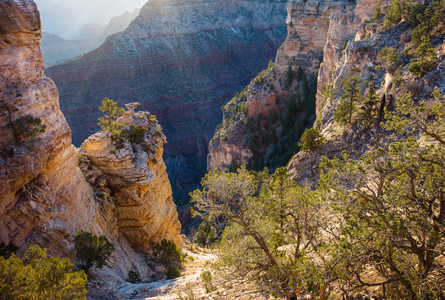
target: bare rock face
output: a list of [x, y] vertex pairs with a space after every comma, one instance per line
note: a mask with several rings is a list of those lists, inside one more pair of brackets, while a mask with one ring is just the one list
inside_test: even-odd
[[149, 113], [139, 112], [129, 116], [126, 126], [136, 125], [144, 131], [143, 141], [139, 143], [124, 141], [122, 146], [118, 149], [112, 142], [110, 132], [97, 133], [91, 136], [82, 144], [80, 152], [81, 158], [81, 168], [87, 179], [95, 189], [95, 193], [101, 197], [103, 201], [113, 201], [115, 206], [115, 214], [119, 231], [126, 237], [132, 247], [141, 251], [147, 250], [150, 242], [159, 242], [163, 239], [167, 239], [179, 244], [180, 225], [175, 205], [173, 201], [171, 188], [166, 171], [166, 167], [162, 159], [163, 147], [166, 140], [157, 121], [149, 121]]
[[329, 1], [311, 0], [306, 1], [302, 0], [292, 0], [287, 3], [286, 8], [288, 12], [288, 16], [286, 22], [288, 26], [288, 34], [285, 41], [277, 53], [276, 66], [284, 72], [289, 65], [295, 65], [300, 66], [306, 71], [310, 73], [316, 73], [323, 58], [323, 48], [326, 42], [327, 32], [329, 28], [330, 18], [333, 13], [346, 11], [350, 5], [350, 1], [340, 0]]
[[[285, 16], [285, 0], [271, 1], [250, 0], [230, 1], [223, 0], [211, 1], [204, 0], [194, 1], [173, 0], [169, 1], [149, 1], [141, 10], [140, 14], [125, 31], [110, 36], [100, 48], [79, 58], [50, 68], [45, 73], [55, 81], [59, 90], [62, 109], [72, 129], [74, 144], [79, 145], [88, 136], [97, 131], [97, 118], [101, 115], [97, 108], [104, 97], [108, 97], [122, 104], [136, 100], [140, 102], [142, 110], [149, 110], [158, 117], [168, 140], [165, 150], [165, 156], [174, 189], [189, 191], [191, 186], [195, 189], [205, 171], [205, 163], [209, 141], [221, 119], [221, 106], [246, 85], [256, 74], [267, 66], [286, 36]], [[188, 182], [182, 182], [182, 178], [191, 177], [196, 178], [193, 185]], [[196, 176], [189, 173], [195, 169], [199, 172]], [[186, 161], [174, 159], [179, 155]], [[85, 120], [84, 115], [90, 116]]]
[[[124, 205], [117, 200], [103, 201], [100, 194], [95, 194], [95, 186], [88, 183], [78, 166], [79, 156], [76, 149], [71, 143], [70, 129], [59, 107], [57, 89], [53, 81], [44, 76], [44, 67], [40, 47], [41, 29], [38, 11], [34, 2], [27, 0], [0, 1], [0, 14], [7, 17], [0, 18], [0, 132], [0, 237], [1, 242], [17, 244], [20, 253], [35, 243], [46, 249], [50, 255], [74, 257], [73, 248], [73, 237], [77, 230], [83, 230], [102, 235], [106, 235], [115, 246], [115, 251], [100, 276], [104, 278], [110, 278], [110, 285], [117, 288], [131, 269], [137, 271], [141, 276], [147, 278], [151, 271], [142, 258], [133, 249], [140, 245], [135, 240], [146, 244], [150, 238], [154, 241], [160, 236], [179, 242], [179, 230], [175, 207], [171, 205], [170, 189], [161, 156], [163, 141], [162, 135], [146, 137], [145, 150], [135, 155], [135, 162], [123, 158], [108, 168], [115, 171], [122, 163], [126, 172], [119, 176], [111, 171], [109, 177], [117, 182], [122, 179], [135, 184], [138, 194], [155, 202], [159, 199], [162, 204], [143, 207], [145, 216], [138, 219], [138, 226], [129, 226], [126, 222]], [[22, 122], [31, 119], [40, 120], [40, 124]], [[130, 193], [124, 189], [112, 191], [117, 194]], [[140, 236], [148, 235], [149, 227], [153, 233], [149, 238]], [[137, 197], [125, 201], [140, 201]], [[146, 218], [150, 214], [155, 214], [156, 218]], [[136, 214], [130, 210], [128, 214]], [[32, 132], [36, 128], [41, 130]]]

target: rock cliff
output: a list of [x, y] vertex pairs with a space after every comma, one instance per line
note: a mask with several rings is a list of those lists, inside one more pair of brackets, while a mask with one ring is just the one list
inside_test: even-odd
[[[145, 279], [152, 271], [134, 249], [144, 252], [150, 241], [156, 241], [165, 237], [179, 243], [179, 224], [161, 156], [164, 139], [157, 125], [142, 120], [145, 115], [139, 114], [145, 132], [143, 145], [127, 145], [116, 153], [122, 153], [121, 157], [104, 161], [94, 149], [91, 137], [84, 145], [81, 166], [86, 166], [86, 160], [91, 163], [85, 173], [99, 176], [92, 184], [93, 177], [85, 177], [79, 168], [79, 154], [71, 142], [71, 131], [59, 107], [57, 89], [52, 80], [44, 76], [44, 67], [40, 47], [41, 29], [38, 10], [34, 2], [29, 0], [0, 1], [0, 14], [8, 17], [0, 19], [0, 128], [2, 134], [0, 138], [0, 242], [11, 242], [19, 246], [19, 252], [27, 249], [30, 245], [37, 244], [47, 249], [50, 255], [74, 257], [73, 248], [73, 236], [79, 229], [107, 236], [116, 248], [107, 266], [99, 275], [116, 289], [131, 270], [137, 270]], [[142, 208], [138, 215], [126, 207], [132, 202]], [[129, 186], [118, 188], [121, 181]], [[101, 194], [104, 189], [110, 193]], [[103, 163], [110, 164], [108, 168]]]
[[[302, 184], [307, 183], [313, 185], [317, 183], [319, 176], [318, 163], [323, 155], [330, 158], [340, 157], [343, 150], [352, 157], [358, 157], [371, 147], [379, 146], [384, 147], [394, 140], [395, 136], [389, 132], [385, 132], [378, 124], [384, 120], [383, 109], [393, 110], [395, 102], [398, 97], [409, 92], [415, 101], [431, 99], [431, 93], [437, 86], [442, 93], [445, 91], [444, 66], [445, 53], [444, 49], [445, 35], [443, 23], [434, 28], [436, 34], [429, 39], [436, 61], [431, 65], [431, 69], [422, 74], [414, 75], [409, 68], [416, 59], [416, 47], [413, 42], [412, 37], [413, 28], [405, 19], [386, 28], [383, 25], [383, 17], [371, 21], [377, 1], [364, 0], [358, 2], [354, 10], [344, 13], [336, 13], [331, 18], [323, 55], [323, 60], [318, 75], [316, 103], [317, 107], [317, 120], [314, 126], [320, 128], [326, 142], [316, 151], [300, 152], [289, 162], [288, 168], [293, 174], [293, 179]], [[377, 99], [375, 113], [372, 124], [365, 125], [361, 122], [355, 121], [351, 124], [346, 126], [340, 125], [332, 118], [341, 100], [341, 96], [344, 92], [344, 80], [357, 75], [362, 95], [357, 107], [363, 109], [364, 99], [370, 93], [369, 86], [371, 82], [374, 86]], [[390, 49], [393, 54], [392, 59], [387, 60], [381, 53], [382, 49]]]
[[[89, 135], [97, 131], [96, 120], [100, 113], [96, 108], [105, 96], [122, 103], [138, 100], [141, 104], [141, 109], [150, 111], [157, 116], [168, 139], [165, 154], [173, 189], [188, 191], [197, 185], [205, 171], [205, 159], [208, 152], [208, 143], [221, 119], [220, 107], [267, 65], [286, 36], [285, 17], [285, 0], [273, 1], [246, 0], [238, 1], [181, 1], [149, 1], [142, 9], [140, 14], [124, 32], [110, 36], [99, 49], [64, 64], [48, 68], [46, 74], [56, 82], [60, 93], [61, 107], [73, 131], [73, 142], [78, 145]], [[194, 180], [184, 182], [183, 178], [190, 178]], [[189, 172], [197, 170], [198, 174]]]
[[288, 30], [288, 34], [284, 42], [277, 52], [275, 63], [271, 69], [263, 71], [242, 93], [242, 97], [235, 98], [226, 106], [226, 110], [231, 110], [232, 106], [244, 104], [246, 112], [238, 117], [231, 113], [225, 114], [223, 122], [210, 144], [210, 149], [208, 159], [208, 169], [224, 168], [232, 164], [237, 165], [251, 163], [253, 167], [260, 169], [264, 166], [273, 167], [286, 164], [289, 158], [298, 150], [297, 142], [304, 129], [313, 119], [313, 108], [315, 100], [313, 92], [316, 80], [315, 75], [323, 58], [323, 48], [325, 44], [329, 27], [330, 17], [337, 12], [346, 11], [349, 5], [348, 1], [324, 1], [314, 0], [302, 1], [289, 1], [286, 6], [288, 14], [286, 22]]

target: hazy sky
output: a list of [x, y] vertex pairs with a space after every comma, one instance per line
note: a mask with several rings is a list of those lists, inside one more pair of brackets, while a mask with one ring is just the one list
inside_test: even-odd
[[44, 31], [59, 35], [65, 38], [69, 38], [78, 31], [83, 24], [93, 23], [106, 25], [111, 18], [121, 15], [127, 10], [132, 11], [136, 8], [141, 8], [148, 0], [34, 0], [38, 6], [41, 16], [42, 24]]

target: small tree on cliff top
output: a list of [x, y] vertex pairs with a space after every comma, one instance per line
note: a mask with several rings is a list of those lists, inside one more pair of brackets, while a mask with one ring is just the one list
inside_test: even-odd
[[104, 117], [100, 117], [98, 125], [102, 127], [102, 131], [108, 131], [112, 133], [112, 137], [115, 138], [119, 137], [122, 129], [122, 124], [116, 120], [125, 112], [125, 109], [117, 106], [117, 103], [107, 97], [103, 99], [101, 108], [99, 106], [100, 111], [106, 113]]

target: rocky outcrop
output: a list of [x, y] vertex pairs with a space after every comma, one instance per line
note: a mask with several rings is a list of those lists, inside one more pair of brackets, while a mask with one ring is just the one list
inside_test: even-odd
[[111, 133], [107, 132], [98, 133], [91, 136], [83, 143], [80, 150], [81, 160], [80, 168], [84, 173], [88, 181], [94, 188], [96, 195], [100, 195], [101, 201], [112, 201], [115, 207], [114, 212], [119, 230], [127, 239], [132, 247], [141, 251], [147, 251], [150, 242], [159, 242], [163, 239], [167, 239], [179, 244], [179, 238], [180, 226], [175, 204], [173, 203], [171, 187], [166, 171], [166, 167], [162, 159], [163, 147], [166, 140], [157, 121], [153, 119], [150, 121], [150, 114], [146, 112], [128, 112], [133, 115], [126, 116], [131, 120], [124, 123], [128, 126], [134, 125], [146, 132], [141, 142], [124, 141], [122, 147], [116, 147], [111, 138]]
[[296, 66], [300, 66], [306, 71], [310, 73], [317, 73], [320, 64], [323, 58], [323, 48], [326, 42], [327, 32], [329, 28], [330, 18], [336, 12], [346, 11], [350, 5], [350, 1], [338, 0], [330, 1], [310, 0], [306, 1], [300, 0], [290, 0], [286, 5], [288, 16], [286, 22], [288, 26], [288, 34], [285, 41], [277, 54], [275, 67], [283, 72], [285, 72], [288, 65]]
[[[79, 154], [71, 142], [70, 129], [59, 107], [57, 89], [52, 80], [43, 75], [44, 67], [40, 49], [41, 28], [38, 11], [34, 2], [28, 0], [0, 1], [0, 14], [8, 17], [0, 19], [0, 127], [2, 133], [0, 139], [0, 241], [18, 245], [20, 253], [35, 243], [47, 249], [50, 255], [74, 257], [73, 248], [73, 237], [78, 229], [107, 236], [116, 248], [106, 268], [98, 273], [110, 285], [117, 288], [131, 270], [137, 271], [145, 278], [151, 274], [151, 270], [144, 261], [134, 250], [146, 247], [149, 242], [164, 237], [179, 242], [179, 229], [174, 207], [171, 202], [169, 185], [161, 158], [163, 141], [162, 135], [154, 136], [146, 125], [145, 147], [136, 156], [136, 165], [129, 161], [124, 166], [126, 179], [135, 184], [134, 188], [141, 197], [133, 200], [145, 209], [145, 215], [132, 217], [138, 224], [132, 227], [125, 224], [124, 209], [114, 194], [126, 193], [130, 196], [130, 188], [111, 190], [109, 201], [103, 201], [95, 185], [89, 185], [79, 167]], [[114, 173], [105, 179], [120, 181], [116, 164]], [[150, 238], [140, 236], [152, 230]], [[158, 215], [155, 219], [147, 218], [150, 213]], [[166, 217], [165, 222], [160, 221], [161, 217]], [[150, 159], [151, 163], [141, 166]]]
[[[142, 110], [149, 110], [158, 117], [168, 140], [165, 150], [166, 161], [173, 163], [183, 161], [173, 158], [181, 154], [188, 163], [167, 166], [171, 175], [178, 180], [190, 176], [189, 171], [200, 168], [193, 185], [195, 189], [205, 171], [205, 163], [209, 141], [221, 119], [221, 106], [267, 65], [286, 36], [285, 17], [285, 0], [273, 1], [246, 0], [238, 1], [187, 1], [149, 1], [142, 9], [140, 14], [124, 32], [110, 36], [99, 49], [69, 62], [49, 68], [45, 73], [56, 82], [59, 90], [62, 109], [73, 131], [73, 142], [78, 145], [89, 135], [97, 131], [97, 118], [100, 114], [97, 108], [104, 96], [123, 103], [138, 100]], [[189, 185], [175, 180], [171, 182], [175, 190], [177, 186], [184, 187]], [[90, 116], [85, 120], [84, 115]]]
[[[228, 167], [233, 162], [237, 165], [246, 164], [252, 159], [257, 162], [262, 157], [265, 163], [257, 164], [257, 169], [265, 165], [273, 168], [286, 163], [292, 154], [297, 151], [296, 143], [308, 123], [313, 121], [312, 117], [313, 96], [308, 94], [302, 95], [312, 77], [318, 72], [319, 66], [323, 58], [323, 48], [325, 44], [329, 27], [330, 18], [334, 13], [345, 11], [349, 8], [349, 1], [322, 1], [316, 0], [287, 1], [286, 7], [288, 14], [286, 22], [288, 30], [288, 34], [282, 46], [278, 49], [273, 69], [262, 72], [247, 88], [245, 95], [246, 116], [242, 116], [241, 119], [258, 118], [263, 120], [257, 124], [256, 133], [246, 133], [246, 121], [242, 121], [235, 124], [229, 120], [223, 120], [222, 129], [217, 132], [211, 143], [208, 158], [208, 170]], [[292, 113], [294, 119], [285, 123], [292, 122], [292, 126], [283, 126], [283, 117], [291, 107], [297, 107], [296, 111]], [[293, 80], [299, 68], [305, 73], [306, 79], [300, 78]], [[249, 148], [249, 139], [253, 139], [260, 141], [254, 146], [255, 150]], [[269, 113], [276, 114], [280, 121], [269, 120]], [[286, 152], [286, 154], [278, 158], [277, 152]], [[271, 134], [271, 130], [277, 132], [275, 140]], [[290, 128], [282, 127], [294, 127], [295, 132], [290, 132]], [[289, 105], [289, 101], [294, 101], [293, 105]], [[292, 74], [288, 74], [290, 66]], [[282, 142], [278, 144], [280, 135]], [[241, 137], [240, 132], [244, 133]]]

